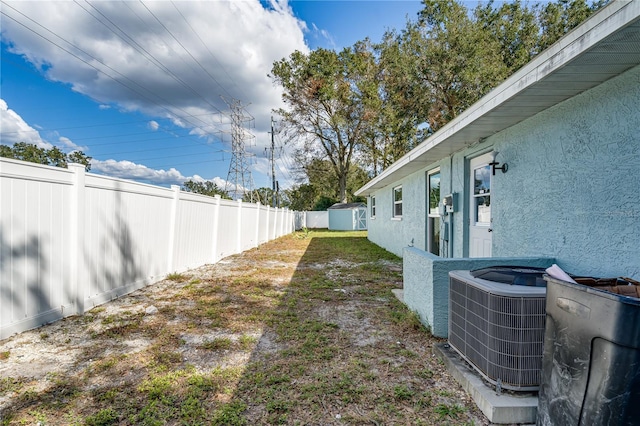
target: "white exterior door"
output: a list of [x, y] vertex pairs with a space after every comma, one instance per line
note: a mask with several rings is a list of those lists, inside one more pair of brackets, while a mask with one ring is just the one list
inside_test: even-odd
[[492, 225], [491, 204], [496, 201], [491, 195], [491, 178], [492, 178], [490, 162], [492, 161], [491, 154], [485, 154], [471, 160], [470, 164], [469, 207], [470, 205], [469, 218], [469, 257], [491, 257], [492, 239]]

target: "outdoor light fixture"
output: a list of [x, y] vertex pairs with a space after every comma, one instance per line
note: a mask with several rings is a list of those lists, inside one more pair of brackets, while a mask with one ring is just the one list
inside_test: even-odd
[[504, 163], [502, 166], [498, 167], [500, 163], [496, 161], [496, 157], [498, 154], [498, 152], [493, 150], [491, 154], [492, 160], [489, 164], [492, 168], [492, 175], [494, 175], [495, 177], [496, 169], [500, 170], [504, 173], [506, 173], [508, 169], [508, 164]]

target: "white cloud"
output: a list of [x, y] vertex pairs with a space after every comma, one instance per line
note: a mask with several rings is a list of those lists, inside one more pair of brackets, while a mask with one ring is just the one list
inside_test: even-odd
[[61, 1], [43, 2], [3, 2], [3, 13], [24, 24], [27, 28], [3, 16], [1, 22], [3, 40], [9, 44], [13, 52], [20, 54], [43, 71], [49, 79], [69, 84], [76, 91], [95, 99], [101, 106], [116, 105], [125, 110], [138, 111], [154, 116], [168, 117], [203, 136], [228, 129], [228, 107], [224, 100], [240, 99], [254, 118], [257, 132], [268, 131], [270, 110], [282, 106], [280, 92], [267, 75], [271, 70], [273, 62], [289, 55], [295, 50], [308, 51], [303, 36], [306, 26], [294, 16], [286, 1], [273, 0], [267, 9], [257, 0], [246, 1], [124, 2], [110, 1], [83, 3]]
[[64, 152], [78, 151], [87, 151], [89, 147], [83, 146], [81, 146], [77, 145], [68, 138], [62, 136], [58, 138], [59, 143], [58, 146], [61, 147]]
[[24, 142], [37, 145], [39, 147], [49, 149], [54, 146], [42, 139], [39, 132], [24, 121], [21, 116], [14, 111], [8, 108], [7, 102], [0, 98], [0, 124], [1, 134], [0, 143], [7, 145], [12, 145], [18, 142]]
[[152, 120], [148, 122], [148, 128], [154, 131], [157, 131], [159, 128], [159, 124], [157, 121], [153, 120]]
[[146, 166], [129, 161], [118, 161], [111, 159], [104, 161], [92, 159], [91, 164], [91, 173], [95, 173], [123, 179], [128, 179], [151, 184], [164, 186], [173, 185], [181, 185], [188, 180], [193, 180], [197, 182], [213, 181], [219, 188], [225, 189], [226, 181], [220, 177], [216, 177], [212, 179], [206, 179], [198, 175], [188, 176], [184, 176], [181, 172], [174, 168], [157, 170]]
[[174, 168], [167, 170], [157, 170], [151, 169], [146, 166], [129, 161], [117, 161], [112, 159], [104, 161], [93, 159], [91, 162], [91, 171], [96, 173], [124, 179], [128, 179], [160, 185], [172, 185], [170, 184], [180, 185], [189, 178], [182, 175], [179, 171]]

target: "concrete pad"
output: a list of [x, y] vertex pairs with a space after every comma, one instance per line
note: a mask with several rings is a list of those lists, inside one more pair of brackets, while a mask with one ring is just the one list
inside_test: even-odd
[[392, 292], [400, 302], [404, 303], [404, 298], [403, 293], [404, 293], [403, 289], [392, 289]]
[[538, 399], [537, 393], [527, 392], [513, 392], [503, 391], [500, 395], [484, 381], [480, 377], [473, 369], [469, 367], [463, 359], [445, 342], [434, 346], [434, 352], [445, 364], [451, 374], [469, 394], [479, 408], [483, 412], [490, 422], [497, 424], [535, 424], [537, 411]]

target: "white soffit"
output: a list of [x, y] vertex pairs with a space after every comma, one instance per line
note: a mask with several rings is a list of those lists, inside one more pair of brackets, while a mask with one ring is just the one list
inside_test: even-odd
[[640, 64], [640, 0], [618, 0], [612, 2], [546, 50], [485, 96], [357, 191], [355, 195], [365, 195], [391, 184], [482, 139], [499, 132], [583, 92]]

